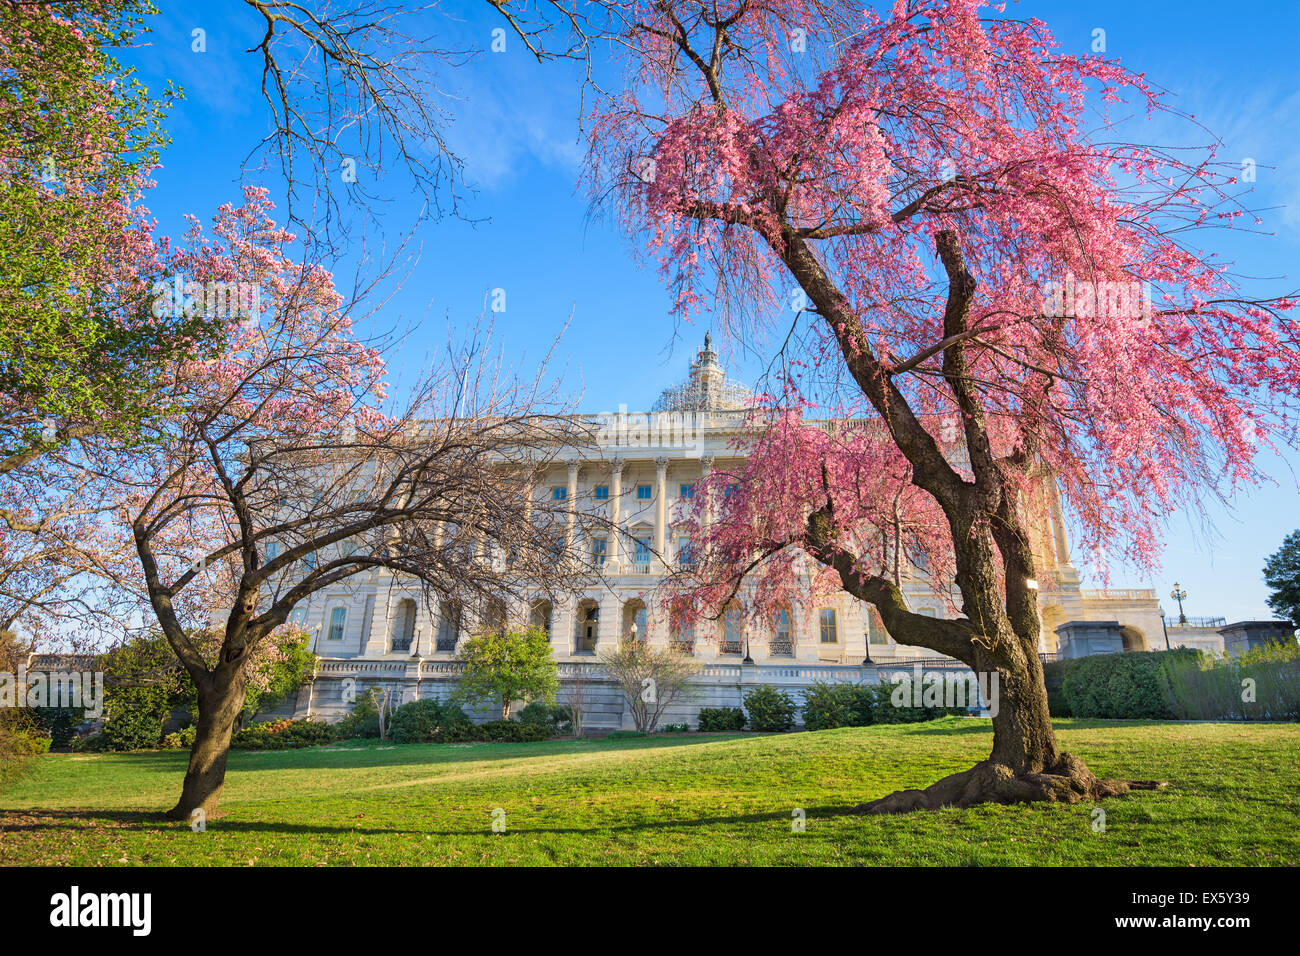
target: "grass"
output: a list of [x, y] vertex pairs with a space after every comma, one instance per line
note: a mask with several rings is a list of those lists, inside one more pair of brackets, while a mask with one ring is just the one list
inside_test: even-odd
[[[926, 724], [777, 735], [679, 736], [512, 745], [474, 744], [395, 746], [366, 742], [296, 751], [232, 753], [220, 814], [202, 834], [158, 816], [177, 796], [186, 758], [183, 752], [45, 755], [31, 773], [0, 791], [0, 863], [49, 865], [600, 864], [1294, 865], [1300, 858], [1296, 813], [1300, 802], [1300, 725], [1174, 724], [1148, 722], [1060, 721], [1061, 745], [1084, 758], [1098, 775], [1167, 779], [1170, 788], [1104, 801], [1105, 832], [1094, 832], [1093, 805], [990, 806], [884, 818], [844, 814], [845, 808], [900, 787], [920, 787], [987, 756], [989, 722], [950, 718]], [[493, 810], [504, 810], [505, 833], [492, 833]], [[806, 832], [791, 832], [796, 809], [806, 814]]]

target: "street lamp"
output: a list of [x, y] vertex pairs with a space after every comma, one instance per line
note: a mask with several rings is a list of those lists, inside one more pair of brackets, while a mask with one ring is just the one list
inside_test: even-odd
[[635, 619], [633, 619], [630, 626], [629, 633], [630, 639], [634, 644], [637, 640], [638, 628]]
[[1180, 588], [1178, 582], [1175, 582], [1173, 590], [1170, 593], [1170, 597], [1177, 601], [1179, 609], [1179, 625], [1186, 625], [1188, 622], [1183, 610], [1182, 602], [1188, 595], [1186, 591]]
[[745, 642], [745, 656], [742, 663], [752, 664], [754, 663], [750, 655], [749, 644], [749, 638], [748, 627], [745, 627], [743, 631]]

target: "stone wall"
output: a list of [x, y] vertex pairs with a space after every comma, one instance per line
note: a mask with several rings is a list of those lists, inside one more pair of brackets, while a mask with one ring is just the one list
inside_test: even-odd
[[[329, 659], [322, 661], [314, 680], [303, 687], [296, 700], [278, 709], [276, 716], [310, 717], [332, 721], [349, 714], [354, 700], [372, 688], [389, 687], [399, 703], [432, 698], [444, 701], [452, 696], [460, 667], [457, 663], [438, 661], [380, 662], [349, 659]], [[701, 707], [741, 707], [746, 692], [765, 683], [790, 694], [797, 704], [802, 704], [805, 690], [816, 681], [871, 683], [913, 673], [912, 665], [864, 666], [791, 662], [783, 665], [706, 663], [693, 683], [695, 694], [667, 708], [659, 725], [685, 723], [695, 730]], [[634, 729], [622, 694], [598, 663], [560, 663], [558, 702], [567, 701], [580, 674], [585, 683], [585, 729], [596, 732]], [[965, 672], [964, 666], [954, 661], [932, 659], [922, 664], [924, 671]], [[500, 717], [498, 707], [484, 706], [469, 715], [478, 722]]]

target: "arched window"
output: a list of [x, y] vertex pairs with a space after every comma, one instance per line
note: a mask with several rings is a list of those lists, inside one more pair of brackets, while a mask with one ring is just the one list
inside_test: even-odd
[[507, 614], [505, 602], [498, 598], [491, 598], [487, 603], [485, 611], [484, 629], [490, 633], [497, 634], [504, 634], [507, 623]]
[[410, 651], [413, 639], [416, 615], [416, 605], [414, 599], [406, 598], [399, 601], [396, 618], [396, 628], [392, 637], [391, 650], [397, 652]]
[[549, 635], [551, 633], [553, 609], [550, 600], [539, 600], [533, 604], [530, 615], [530, 625], [543, 630]]
[[794, 645], [790, 611], [788, 607], [778, 607], [773, 616], [773, 626], [770, 653], [775, 656], [790, 656], [794, 654]]
[[575, 617], [575, 637], [574, 648], [576, 653], [589, 653], [595, 651], [598, 634], [599, 616], [599, 606], [594, 599], [584, 599], [579, 603]]
[[436, 642], [436, 651], [455, 651], [461, 627], [462, 607], [461, 603], [454, 599], [449, 599], [443, 602], [440, 613]]
[[648, 636], [648, 618], [646, 606], [642, 600], [637, 597], [628, 601], [624, 606], [622, 635], [626, 638], [632, 637], [634, 633], [637, 640], [644, 642]]
[[684, 625], [678, 629], [677, 633], [673, 638], [671, 642], [671, 646], [673, 650], [689, 655], [693, 654], [694, 650], [695, 638], [693, 625]]
[[723, 637], [721, 653], [726, 654], [740, 654], [743, 648], [743, 611], [738, 605], [732, 605], [726, 610], [723, 620]]

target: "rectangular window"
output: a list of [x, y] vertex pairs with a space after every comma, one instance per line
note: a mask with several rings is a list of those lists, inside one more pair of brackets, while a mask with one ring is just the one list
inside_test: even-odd
[[639, 500], [650, 500], [652, 497], [652, 487], [648, 484], [640, 484], [636, 486], [636, 498]]
[[645, 541], [637, 538], [635, 546], [635, 563], [647, 565], [650, 563], [650, 545]]
[[344, 630], [346, 618], [346, 610], [343, 606], [332, 609], [328, 634], [328, 640], [342, 640], [344, 634]]
[[788, 610], [781, 608], [776, 611], [774, 622], [775, 637], [778, 643], [787, 644], [790, 640], [790, 618]]
[[591, 539], [591, 557], [593, 565], [604, 565], [606, 560], [607, 550], [607, 539], [603, 537]]
[[689, 537], [681, 537], [678, 543], [678, 562], [680, 566], [687, 567], [693, 566], [695, 562], [693, 551]]
[[567, 500], [567, 487], [560, 486], [556, 486], [551, 489], [551, 496], [553, 501], [563, 501]]
[[833, 644], [838, 643], [836, 610], [832, 608], [825, 608], [820, 610], [820, 639], [822, 644]]
[[679, 490], [679, 494], [682, 499], [693, 499], [695, 489], [693, 483], [681, 483]]
[[275, 559], [279, 553], [279, 542], [275, 541], [268, 541], [265, 546], [265, 559], [267, 563]]
[[316, 567], [316, 554], [314, 551], [304, 555], [302, 560], [305, 570], [309, 572], [314, 571]]
[[597, 485], [594, 490], [594, 496], [596, 500], [608, 500], [610, 496], [609, 487], [608, 485]]
[[738, 484], [728, 484], [724, 490], [724, 499], [728, 499], [738, 492]]

